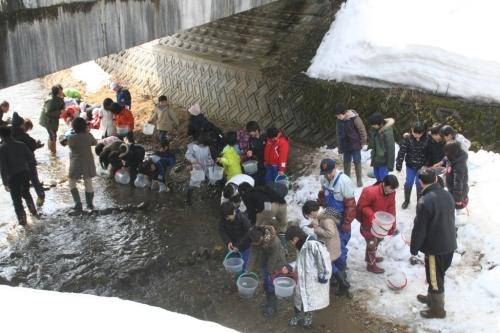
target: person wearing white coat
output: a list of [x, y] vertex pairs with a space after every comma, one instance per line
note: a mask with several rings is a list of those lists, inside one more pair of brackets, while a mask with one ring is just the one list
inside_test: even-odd
[[[208, 176], [208, 168], [214, 164], [213, 160], [210, 153], [210, 149], [208, 143], [208, 138], [204, 134], [200, 136], [198, 140], [189, 144], [188, 145], [185, 157], [191, 164], [193, 168], [198, 168], [204, 171], [205, 177]], [[200, 188], [202, 181], [195, 180], [191, 178], [189, 184], [187, 192], [186, 204], [191, 207], [192, 203], [192, 198], [193, 192], [195, 188]]]
[[294, 315], [289, 322], [289, 326], [295, 327], [302, 321], [301, 312], [304, 312], [303, 324], [304, 328], [312, 328], [312, 312], [318, 310], [325, 308], [329, 305], [329, 281], [332, 271], [331, 261], [329, 253], [324, 243], [318, 240], [312, 235], [307, 235], [299, 226], [290, 226], [287, 230], [286, 235], [286, 239], [294, 245], [298, 251], [296, 262], [283, 268], [283, 273], [286, 274], [293, 272], [297, 278], [297, 282], [294, 293]]
[[103, 102], [103, 107], [100, 109], [99, 116], [101, 119], [100, 125], [100, 129], [102, 133], [102, 138], [104, 138], [117, 135], [116, 134], [116, 129], [115, 125], [113, 121], [113, 114], [109, 109], [109, 108], [113, 102], [110, 98], [106, 98]]

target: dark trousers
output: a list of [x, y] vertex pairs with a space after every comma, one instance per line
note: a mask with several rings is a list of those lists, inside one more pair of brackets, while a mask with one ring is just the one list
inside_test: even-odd
[[22, 202], [23, 197], [28, 207], [34, 207], [34, 203], [29, 190], [30, 175], [28, 171], [24, 171], [19, 173], [12, 176], [9, 181], [10, 194], [11, 196], [16, 214], [18, 217], [25, 216], [24, 208]]
[[35, 165], [30, 171], [30, 179], [31, 183], [33, 186], [38, 197], [45, 197], [45, 192], [43, 186], [40, 181], [38, 175], [37, 170]]
[[454, 252], [449, 253], [441, 255], [425, 255], [425, 261], [426, 279], [428, 283], [428, 293], [439, 294], [444, 293], [444, 282], [446, 270], [451, 266], [452, 260]]

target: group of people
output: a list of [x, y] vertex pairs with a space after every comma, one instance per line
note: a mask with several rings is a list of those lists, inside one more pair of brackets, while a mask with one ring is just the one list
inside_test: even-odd
[[[434, 124], [428, 132], [422, 122], [415, 122], [404, 136], [396, 158], [393, 128], [395, 120], [374, 112], [368, 119], [370, 126], [368, 131], [357, 113], [338, 103], [334, 109], [337, 119], [336, 131], [339, 153], [343, 155], [343, 170], [338, 170], [336, 160], [327, 157], [319, 162], [320, 186], [317, 199], [303, 202], [302, 214], [310, 223], [304, 228], [288, 224], [286, 195], [288, 191], [286, 175], [288, 165], [289, 139], [273, 125], [264, 132], [256, 121], [248, 122], [244, 130], [224, 132], [204, 117], [199, 104], [194, 104], [187, 110], [190, 116], [186, 131], [192, 139], [184, 156], [193, 170], [201, 170], [209, 176], [209, 168], [218, 165], [223, 167], [223, 179], [219, 183], [221, 191], [219, 234], [228, 251], [241, 255], [244, 261], [243, 272], [260, 271], [266, 294], [266, 301], [263, 311], [267, 317], [278, 311], [273, 279], [280, 275], [292, 276], [297, 282], [294, 299], [294, 314], [289, 322], [290, 327], [301, 324], [307, 328], [312, 326], [313, 312], [328, 306], [330, 285], [335, 287], [337, 296], [349, 295], [350, 285], [347, 274], [348, 248], [353, 220], [357, 219], [361, 223], [360, 232], [366, 241], [365, 257], [367, 271], [376, 274], [385, 272], [378, 264], [384, 259], [376, 254], [382, 238], [372, 232], [375, 213], [381, 211], [396, 215], [396, 191], [399, 186], [397, 177], [389, 172], [402, 170], [402, 164], [406, 163], [405, 199], [401, 207], [408, 208], [413, 184], [417, 187], [418, 202], [411, 242], [411, 254], [423, 252], [429, 289], [427, 295], [419, 295], [418, 300], [428, 305], [428, 309], [420, 313], [425, 318], [444, 318], [444, 276], [456, 249], [455, 210], [464, 209], [468, 204], [467, 167], [467, 141], [450, 126]], [[175, 155], [168, 150], [172, 130], [178, 128], [180, 122], [166, 97], [161, 95], [149, 122], [158, 129], [160, 149], [147, 159], [144, 147], [135, 143], [133, 134], [134, 126], [130, 93], [117, 83], [110, 87], [117, 92], [116, 102], [107, 97], [97, 115], [103, 137], [97, 141], [90, 132], [95, 120], [77, 114], [71, 115], [71, 129], [63, 136], [70, 150], [69, 187], [77, 210], [83, 210], [76, 184], [82, 178], [84, 182], [87, 208], [94, 209], [92, 178], [96, 176], [92, 145], [102, 167], [114, 173], [125, 167], [129, 170], [132, 183], [140, 172], [154, 182], [165, 183], [169, 167], [175, 164]], [[20, 225], [27, 224], [22, 201], [23, 197], [31, 214], [37, 215], [37, 210], [29, 192], [29, 183], [34, 184], [41, 206], [44, 196], [37, 174], [33, 151], [44, 145], [27, 135], [33, 124], [15, 114], [11, 125], [1, 127], [0, 165], [3, 184], [10, 191]], [[51, 98], [45, 102], [40, 121], [49, 134], [48, 148], [54, 153], [60, 116], [66, 110], [63, 88], [59, 85], [52, 87]], [[351, 163], [355, 164], [356, 186], [362, 187], [361, 151], [370, 149], [375, 184], [364, 187], [357, 204], [350, 175]], [[191, 177], [185, 202], [192, 206], [193, 192], [205, 179]], [[287, 251], [289, 244], [297, 250], [297, 261], [287, 264]], [[250, 172], [244, 168], [247, 161], [254, 161], [257, 166]], [[0, 106], [2, 116], [10, 106], [5, 101]], [[388, 234], [398, 232], [395, 222]]]

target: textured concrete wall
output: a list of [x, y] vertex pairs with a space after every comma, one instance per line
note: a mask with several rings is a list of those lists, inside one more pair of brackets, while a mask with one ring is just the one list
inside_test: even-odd
[[[273, 1], [271, 0], [95, 0], [38, 8], [19, 8], [19, 2], [11, 3], [11, 7], [0, 13], [0, 88], [38, 77], [90, 60], [120, 51], [173, 33], [177, 31], [199, 25]], [[34, 1], [22, 0], [35, 6], [53, 3], [50, 0], [42, 0]]]

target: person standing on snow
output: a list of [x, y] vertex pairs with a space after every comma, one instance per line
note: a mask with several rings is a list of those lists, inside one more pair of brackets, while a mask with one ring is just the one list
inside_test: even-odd
[[[375, 213], [379, 211], [387, 212], [396, 217], [396, 190], [399, 185], [397, 177], [393, 175], [387, 175], [382, 182], [364, 188], [358, 201], [356, 208], [356, 219], [361, 223], [360, 232], [366, 241], [365, 260], [367, 263], [367, 271], [377, 274], [381, 274], [386, 271], [376, 264], [384, 260], [382, 257], [376, 257], [378, 246], [383, 239], [379, 238], [372, 234], [371, 229]], [[395, 222], [391, 229], [389, 230], [388, 235], [392, 235], [397, 227]]]
[[278, 131], [276, 127], [272, 127], [267, 130], [267, 140], [264, 152], [264, 161], [266, 170], [265, 179], [266, 184], [273, 183], [277, 177], [285, 175], [287, 165], [289, 148], [289, 142], [282, 132]]
[[0, 128], [0, 138], [2, 142], [0, 146], [0, 172], [3, 184], [7, 192], [10, 192], [15, 211], [19, 224], [23, 226], [27, 224], [27, 220], [25, 211], [22, 202], [23, 197], [31, 214], [37, 216], [37, 211], [29, 190], [30, 175], [30, 171], [36, 163], [33, 154], [24, 143], [14, 140], [11, 135], [11, 128], [4, 126]]
[[349, 178], [351, 174], [351, 162], [354, 162], [357, 184], [358, 188], [363, 186], [362, 179], [361, 149], [367, 151], [367, 133], [362, 120], [354, 110], [347, 110], [343, 104], [338, 103], [335, 108], [336, 120], [336, 128], [338, 148], [339, 154], [343, 154], [344, 166], [344, 172]]
[[47, 145], [51, 153], [54, 155], [56, 154], [57, 133], [59, 125], [59, 119], [61, 114], [65, 108], [63, 88], [60, 84], [51, 87], [51, 98], [47, 99], [44, 103], [43, 109], [41, 113], [39, 122], [42, 127], [46, 128], [49, 135], [48, 143]]
[[384, 119], [381, 113], [376, 112], [369, 117], [369, 121], [371, 126], [370, 131], [370, 145], [372, 149], [371, 152], [371, 165], [374, 171], [375, 177], [378, 182], [383, 181], [384, 177], [390, 172], [393, 171], [395, 155], [395, 146], [393, 128], [395, 121], [391, 118]]
[[468, 193], [469, 189], [468, 184], [468, 170], [467, 163], [468, 155], [466, 151], [461, 148], [461, 144], [457, 141], [450, 141], [444, 145], [444, 151], [448, 160], [448, 164], [446, 170], [446, 186], [448, 190], [452, 195], [455, 201], [455, 209], [460, 210], [466, 208], [468, 201]]
[[417, 300], [422, 303], [427, 304], [429, 308], [420, 312], [420, 315], [425, 318], [443, 318], [447, 315], [444, 306], [444, 281], [446, 271], [451, 264], [454, 252], [457, 248], [454, 211], [455, 203], [451, 194], [442, 188], [436, 183], [437, 177], [433, 169], [421, 169], [418, 176], [423, 186], [422, 197], [418, 202], [416, 215], [412, 232], [411, 239], [410, 251], [412, 255], [416, 256], [419, 251], [425, 253], [425, 265], [426, 277], [428, 285], [428, 291], [427, 295], [417, 295]]
[[342, 172], [336, 169], [336, 165], [334, 160], [328, 158], [321, 160], [320, 167], [320, 177], [321, 189], [318, 195], [318, 200], [321, 205], [333, 208], [341, 214], [340, 222], [337, 226], [340, 235], [341, 245], [341, 254], [339, 258], [335, 260], [334, 271], [334, 276], [340, 286], [336, 294], [340, 296], [343, 295], [348, 295], [348, 291], [350, 287], [347, 277], [346, 271], [348, 250], [347, 245], [351, 237], [351, 224], [355, 217], [356, 213], [356, 204], [353, 185], [351, 179]]
[[296, 263], [285, 266], [282, 270], [282, 274], [289, 274], [292, 270], [297, 276], [297, 283], [294, 292], [294, 315], [289, 321], [289, 326], [296, 327], [302, 319], [301, 312], [304, 310], [303, 327], [307, 329], [312, 328], [313, 318], [313, 312], [325, 308], [329, 305], [329, 281], [331, 274], [331, 270], [330, 266], [331, 260], [329, 253], [324, 243], [318, 240], [313, 235], [307, 235], [299, 226], [290, 226], [287, 230], [286, 235], [286, 239], [293, 244], [298, 251]]
[[110, 89], [116, 93], [116, 99], [117, 103], [121, 105], [122, 107], [126, 107], [129, 110], [131, 110], [131, 95], [128, 89], [115, 82], [114, 82], [110, 84]]
[[417, 121], [411, 126], [411, 134], [405, 133], [403, 142], [401, 143], [396, 162], [396, 170], [401, 173], [403, 161], [406, 163], [406, 181], [404, 187], [404, 201], [401, 208], [405, 209], [409, 206], [412, 189], [414, 184], [416, 185], [417, 195], [417, 202], [421, 195], [421, 188], [420, 183], [417, 178], [417, 173], [420, 168], [425, 165], [425, 153], [428, 143], [425, 125], [424, 123]]
[[471, 145], [471, 142], [461, 134], [456, 132], [451, 125], [444, 125], [440, 130], [440, 134], [446, 143], [447, 143], [454, 140], [460, 143], [460, 147], [466, 152], [468, 151]]

